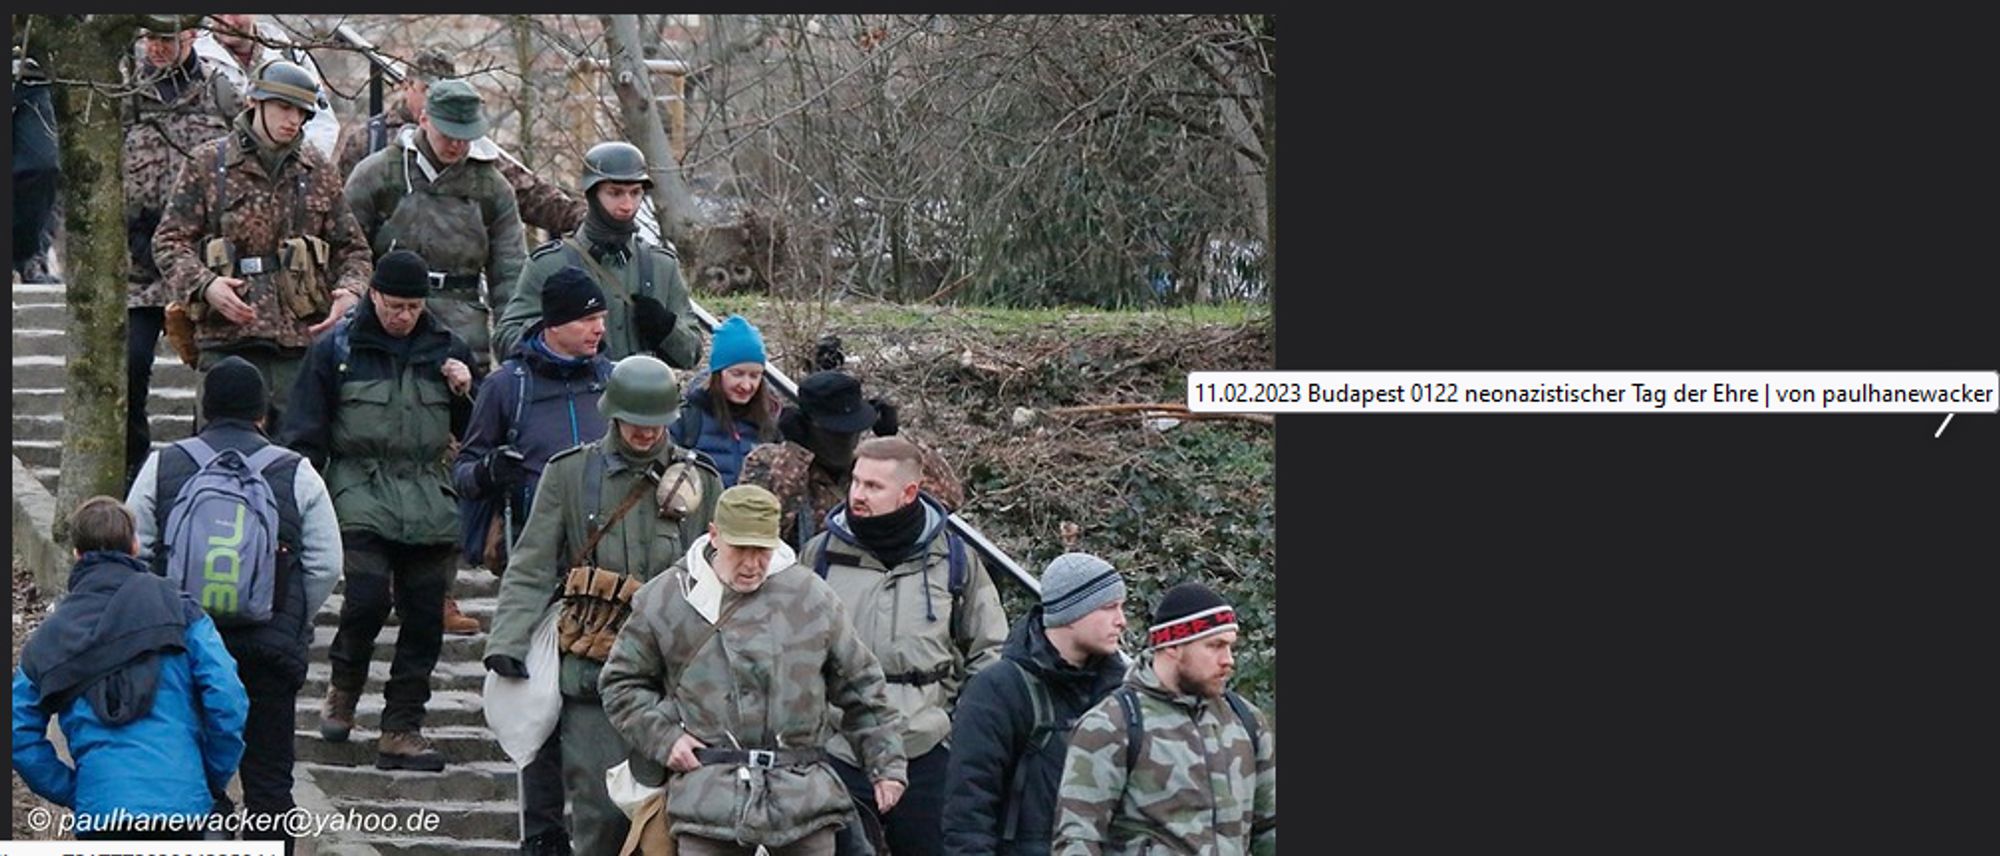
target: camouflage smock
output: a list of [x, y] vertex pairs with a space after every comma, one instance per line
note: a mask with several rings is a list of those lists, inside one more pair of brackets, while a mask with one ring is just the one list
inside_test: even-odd
[[173, 72], [180, 82], [177, 96], [170, 102], [163, 99], [151, 69], [140, 70], [136, 81], [128, 77], [127, 86], [137, 90], [125, 102], [123, 124], [125, 132], [121, 149], [122, 182], [131, 266], [128, 276], [128, 307], [163, 307], [177, 297], [166, 288], [152, 254], [152, 237], [164, 215], [177, 173], [205, 143], [229, 132], [231, 117], [226, 106], [233, 93], [233, 83], [190, 50], [188, 62]]
[[1124, 685], [1135, 689], [1142, 713], [1145, 748], [1126, 775], [1127, 724], [1116, 694], [1106, 697], [1079, 720], [1072, 734], [1062, 776], [1053, 852], [1059, 856], [1095, 856], [1099, 854], [1202, 854], [1206, 856], [1274, 856], [1276, 844], [1275, 736], [1260, 712], [1255, 712], [1260, 733], [1256, 748], [1238, 716], [1223, 698], [1198, 698], [1166, 689], [1154, 669], [1151, 651], [1132, 666]]
[[[274, 177], [265, 171], [245, 114], [240, 114], [228, 135], [203, 145], [196, 159], [178, 175], [165, 217], [154, 236], [154, 255], [172, 296], [194, 305], [206, 305], [201, 293], [217, 276], [202, 263], [203, 244], [218, 232], [234, 243], [238, 256], [276, 256], [284, 239], [301, 235], [317, 236], [329, 244], [329, 265], [320, 273], [330, 287], [365, 296], [372, 268], [368, 244], [344, 201], [342, 182], [315, 149], [295, 139]], [[280, 304], [271, 276], [252, 276], [241, 296], [258, 314], [250, 325], [238, 326], [214, 310], [196, 324], [197, 343], [205, 348], [251, 340], [269, 341], [284, 349], [303, 349], [312, 342], [308, 329], [316, 319], [295, 320]], [[221, 154], [227, 197], [216, 210], [218, 146]]]
[[[634, 599], [634, 613], [621, 633], [601, 676], [602, 703], [609, 718], [635, 750], [664, 765], [684, 732], [713, 748], [807, 748], [825, 745], [837, 724], [866, 752], [871, 779], [907, 781], [899, 715], [888, 699], [883, 671], [848, 621], [833, 590], [783, 550], [772, 559], [772, 571], [760, 589], [744, 596], [724, 588], [711, 611], [728, 617], [718, 630], [689, 600], [691, 562], [704, 564], [710, 543], [704, 536], [672, 570], [646, 584]], [[849, 805], [848, 791], [827, 763], [748, 769], [748, 782], [738, 781], [738, 765], [718, 764], [670, 777], [668, 788], [672, 832], [777, 847], [843, 821]], [[828, 717], [829, 706], [848, 712], [844, 719]]]

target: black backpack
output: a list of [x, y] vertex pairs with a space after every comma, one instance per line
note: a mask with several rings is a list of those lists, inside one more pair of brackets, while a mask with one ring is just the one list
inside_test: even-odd
[[1075, 717], [1058, 719], [1045, 682], [1015, 659], [1003, 659], [1019, 677], [1028, 696], [1034, 715], [1034, 723], [1029, 733], [1026, 751], [1018, 753], [1010, 783], [1007, 813], [1002, 826], [1001, 841], [1017, 841], [1022, 806], [1025, 800], [1029, 759], [1040, 754], [1058, 735], [1066, 742], [1077, 721]]

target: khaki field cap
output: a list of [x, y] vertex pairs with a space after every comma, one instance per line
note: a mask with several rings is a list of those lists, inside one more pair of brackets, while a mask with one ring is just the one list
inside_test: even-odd
[[738, 485], [724, 491], [719, 498], [713, 519], [718, 540], [736, 547], [757, 547], [775, 549], [783, 545], [778, 536], [781, 513], [779, 501], [770, 491], [755, 485]]
[[485, 135], [488, 129], [487, 121], [482, 113], [482, 100], [480, 95], [463, 79], [447, 79], [431, 84], [426, 94], [426, 111], [433, 126], [448, 137], [460, 140], [475, 140]]

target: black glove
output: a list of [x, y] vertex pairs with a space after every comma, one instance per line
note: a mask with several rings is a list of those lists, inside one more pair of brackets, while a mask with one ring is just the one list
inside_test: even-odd
[[677, 320], [676, 315], [661, 304], [657, 299], [643, 295], [633, 298], [632, 304], [635, 327], [641, 343], [649, 347], [657, 347], [673, 331]]
[[873, 428], [873, 434], [884, 437], [896, 435], [899, 431], [898, 414], [897, 407], [885, 399], [868, 399], [868, 403], [878, 412], [878, 418]]
[[509, 446], [502, 446], [492, 450], [480, 460], [477, 466], [477, 477], [482, 486], [488, 490], [511, 489], [525, 484], [530, 475], [523, 465], [524, 457], [519, 451]]
[[484, 658], [483, 663], [488, 670], [504, 677], [524, 679], [529, 677], [524, 662], [520, 659], [499, 654], [494, 654]]

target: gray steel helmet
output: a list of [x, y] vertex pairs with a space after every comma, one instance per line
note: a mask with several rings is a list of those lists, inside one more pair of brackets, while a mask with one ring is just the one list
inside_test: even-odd
[[257, 69], [248, 97], [253, 100], [275, 99], [287, 102], [305, 110], [309, 119], [317, 112], [318, 86], [311, 73], [298, 64], [280, 59], [267, 62]]
[[633, 425], [655, 427], [668, 425], [675, 420], [681, 396], [679, 384], [672, 371], [663, 361], [649, 355], [635, 354], [618, 361], [614, 367], [599, 403], [600, 411], [607, 419], [616, 419]]
[[653, 188], [653, 181], [647, 172], [644, 155], [635, 145], [621, 141], [610, 141], [597, 144], [589, 149], [584, 156], [583, 192], [588, 197], [595, 185], [604, 181], [639, 182], [649, 189]]

